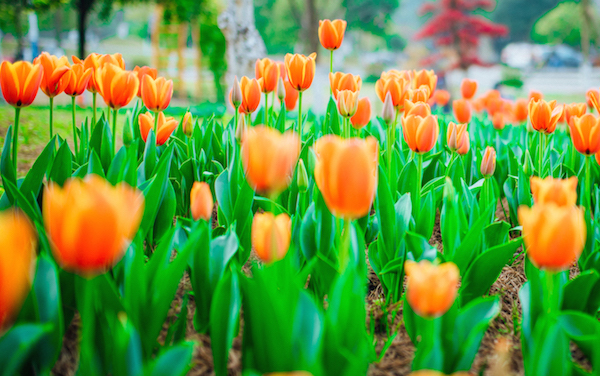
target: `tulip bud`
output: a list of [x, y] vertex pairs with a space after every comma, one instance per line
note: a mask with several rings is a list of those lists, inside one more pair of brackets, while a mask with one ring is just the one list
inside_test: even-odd
[[317, 162], [317, 157], [315, 152], [313, 148], [310, 148], [308, 152], [308, 172], [309, 170], [311, 174], [314, 174], [314, 170]]
[[544, 179], [540, 179], [539, 177], [533, 176], [530, 181], [530, 185], [533, 198], [535, 204], [542, 204], [553, 203], [559, 206], [572, 206], [576, 205], [577, 197], [577, 189], [578, 181], [577, 177], [573, 177], [566, 179], [556, 179], [552, 177], [548, 177]]
[[231, 101], [233, 105], [236, 109], [241, 105], [243, 98], [239, 82], [237, 78], [237, 76], [235, 76], [233, 85], [231, 93]]
[[286, 95], [284, 82], [282, 78], [280, 76], [279, 78], [277, 88], [277, 95], [281, 103], [283, 103], [285, 96]]
[[123, 144], [126, 146], [130, 146], [133, 140], [133, 132], [132, 127], [128, 119], [124, 122], [123, 131]]
[[181, 124], [183, 132], [187, 137], [191, 137], [193, 132], [193, 122], [192, 115], [188, 110], [184, 116]]
[[245, 116], [239, 116], [236, 131], [236, 137], [237, 141], [241, 143], [244, 135], [246, 131], [246, 123]]
[[419, 316], [427, 318], [438, 317], [444, 314], [453, 304], [457, 294], [459, 277], [459, 269], [454, 263], [449, 262], [438, 265], [433, 264], [427, 260], [418, 262], [410, 261], [405, 262], [405, 270], [408, 280], [406, 295], [407, 300], [411, 307]]
[[492, 147], [488, 146], [485, 150], [480, 169], [483, 176], [487, 178], [493, 175], [495, 171], [496, 163], [496, 150]]
[[291, 222], [290, 218], [287, 214], [283, 213], [276, 216], [272, 213], [268, 212], [258, 213], [254, 216], [251, 233], [253, 247], [260, 259], [265, 262], [270, 263], [283, 259], [287, 253], [290, 244], [291, 234]]
[[450, 177], [446, 177], [445, 180], [444, 190], [443, 193], [444, 197], [454, 197], [456, 194], [456, 190]]
[[531, 176], [533, 173], [535, 168], [530, 154], [528, 149], [526, 150], [524, 158], [523, 171], [526, 175]]
[[392, 97], [390, 92], [388, 92], [385, 97], [385, 100], [383, 106], [382, 118], [388, 126], [390, 125], [393, 120], [394, 122], [395, 113], [394, 106], [392, 101]]
[[338, 93], [338, 108], [339, 112], [342, 117], [351, 118], [356, 112], [358, 104], [358, 92], [354, 92], [349, 90], [344, 90], [339, 92]]
[[192, 217], [196, 221], [200, 219], [207, 221], [212, 218], [213, 206], [213, 199], [210, 187], [207, 183], [203, 182], [194, 182], [191, 190], [190, 197], [190, 202]]
[[309, 182], [308, 180], [308, 176], [305, 165], [302, 159], [300, 159], [298, 164], [297, 171], [297, 184], [299, 191], [303, 193], [307, 191]]

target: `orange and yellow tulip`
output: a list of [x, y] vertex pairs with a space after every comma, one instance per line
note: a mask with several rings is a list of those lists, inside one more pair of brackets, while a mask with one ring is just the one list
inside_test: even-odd
[[429, 92], [432, 93], [435, 91], [437, 84], [437, 76], [433, 70], [422, 70], [418, 71], [413, 71], [412, 85], [414, 89], [418, 89], [422, 86], [425, 86], [429, 88]]
[[160, 77], [154, 80], [149, 74], [145, 74], [141, 83], [142, 99], [145, 105], [150, 111], [157, 112], [163, 111], [169, 106], [173, 91], [173, 84], [172, 80], [167, 80], [163, 77]]
[[337, 217], [347, 219], [355, 219], [360, 218], [368, 214], [376, 192], [378, 171], [378, 143], [372, 136], [365, 139], [352, 138], [348, 139], [343, 139], [335, 135], [327, 135], [317, 140], [314, 149], [317, 159], [314, 171], [316, 183], [331, 213]]
[[99, 63], [101, 67], [107, 64], [112, 64], [117, 66], [124, 70], [125, 70], [125, 62], [122, 56], [122, 54], [118, 53], [114, 53], [116, 54], [106, 54], [99, 56]]
[[297, 54], [291, 54], [287, 53], [285, 57], [286, 72], [289, 81], [293, 88], [300, 92], [307, 90], [311, 85], [314, 78], [316, 67], [315, 58], [316, 60], [316, 53], [313, 53], [308, 56]]
[[193, 133], [193, 128], [194, 124], [193, 123], [192, 115], [189, 111], [185, 113], [185, 114], [182, 121], [181, 126], [183, 132], [187, 137], [191, 137]]
[[347, 118], [351, 118], [356, 112], [358, 105], [358, 97], [359, 93], [358, 91], [354, 92], [349, 90], [343, 90], [338, 93], [337, 105], [338, 109], [341, 116]]
[[411, 94], [409, 84], [410, 86], [410, 80], [405, 73], [393, 70], [382, 73], [380, 79], [376, 82], [375, 87], [376, 92], [380, 100], [384, 103], [387, 93], [390, 93], [393, 106], [399, 110], [401, 110], [404, 104], [406, 99], [409, 99]]
[[63, 268], [84, 276], [92, 276], [103, 273], [117, 263], [123, 255], [130, 241], [137, 232], [144, 210], [144, 197], [142, 193], [124, 183], [113, 186], [108, 182], [96, 175], [88, 175], [85, 180], [76, 178], [68, 180], [62, 188], [52, 182], [44, 189], [43, 216], [45, 226], [55, 258]]
[[205, 182], [194, 182], [191, 190], [190, 197], [190, 202], [192, 217], [196, 221], [200, 219], [207, 221], [211, 219], [213, 210], [213, 198], [211, 190], [209, 185]]
[[464, 99], [458, 99], [453, 101], [453, 109], [454, 115], [456, 119], [459, 123], [469, 123], [471, 119], [471, 109], [470, 105], [468, 101]]
[[256, 213], [252, 224], [251, 237], [253, 247], [257, 255], [263, 262], [270, 263], [283, 259], [287, 253], [290, 244], [291, 236], [291, 219], [287, 214], [283, 213], [276, 216], [272, 212]]
[[7, 103], [14, 107], [19, 108], [25, 107], [31, 105], [35, 98], [40, 87], [43, 75], [43, 69], [40, 63], [33, 64], [23, 61], [19, 61], [13, 64], [4, 60], [0, 66], [0, 84], [3, 96]]
[[295, 89], [294, 89], [288, 80], [284, 81], [285, 93], [285, 97], [284, 102], [287, 111], [291, 111], [295, 108], [298, 101], [299, 92]]
[[591, 114], [586, 114], [581, 117], [572, 117], [572, 121], [569, 125], [571, 137], [574, 147], [581, 153], [587, 156], [600, 152], [600, 119]]
[[369, 98], [365, 97], [363, 98], [359, 99], [357, 109], [355, 113], [351, 118], [351, 122], [352, 126], [356, 129], [361, 129], [369, 123], [371, 116], [371, 104]]
[[571, 125], [573, 117], [579, 117], [583, 116], [586, 112], [587, 108], [586, 109], [587, 105], [584, 103], [574, 103], [570, 104], [564, 105], [564, 112], [565, 122], [569, 125]]
[[443, 107], [447, 105], [450, 99], [450, 93], [446, 90], [440, 89], [436, 89], [433, 94], [431, 99], [432, 99], [435, 104], [441, 107]]
[[448, 123], [447, 136], [447, 144], [450, 150], [457, 151], [463, 149], [466, 142], [468, 147], [468, 140], [469, 136], [468, 135], [467, 124], [456, 124], [453, 122]]
[[575, 206], [558, 206], [553, 203], [541, 204], [536, 204], [531, 207], [521, 206], [518, 210], [518, 218], [523, 228], [522, 232], [528, 255], [533, 264], [538, 268], [554, 271], [566, 270], [580, 256], [586, 242], [586, 227], [583, 209]]
[[496, 165], [496, 150], [492, 147], [489, 146], [485, 149], [480, 168], [481, 173], [484, 177], [488, 177], [493, 175], [495, 171]]
[[529, 94], [529, 101], [533, 100], [532, 99], [536, 101], [540, 101], [543, 100], [543, 95], [541, 92], [533, 90], [531, 90]]
[[547, 102], [542, 99], [539, 100], [531, 99], [528, 106], [530, 122], [532, 126], [536, 131], [548, 134], [553, 133], [560, 118], [561, 118], [563, 111], [563, 107], [557, 105], [556, 101]]
[[497, 112], [493, 115], [492, 119], [492, 123], [495, 130], [500, 130], [504, 129], [506, 123], [505, 120], [505, 114], [502, 112]]
[[514, 106], [513, 109], [513, 116], [515, 121], [519, 123], [522, 123], [526, 121], [528, 117], [528, 102], [525, 98], [521, 98], [516, 101]]
[[153, 78], [151, 79], [156, 79], [158, 75], [158, 73], [157, 69], [146, 66], [141, 66], [143, 67], [135, 66], [134, 71], [137, 75], [140, 85], [137, 95], [138, 98], [142, 98], [142, 89], [143, 77], [147, 75], [148, 75]]
[[18, 312], [30, 289], [35, 271], [36, 249], [37, 239], [34, 227], [28, 218], [22, 213], [14, 209], [8, 209], [0, 212], [0, 257], [0, 334], [4, 331]]
[[586, 93], [586, 100], [587, 104], [590, 109], [590, 110], [595, 108], [597, 112], [600, 107], [600, 91], [595, 89], [589, 89]]
[[286, 189], [292, 177], [300, 151], [300, 142], [296, 134], [290, 132], [282, 134], [274, 128], [260, 126], [251, 128], [244, 133], [241, 148], [243, 166], [248, 182], [256, 191], [270, 195], [275, 195]]
[[459, 149], [457, 149], [457, 153], [460, 155], [465, 155], [469, 152], [470, 148], [470, 137], [468, 132], [466, 132], [464, 136], [464, 140]]
[[[242, 96], [242, 100], [239, 108], [239, 112], [245, 114], [250, 114], [254, 112], [258, 108], [261, 99], [261, 95], [262, 79], [251, 79], [245, 76], [243, 76], [239, 82], [239, 86], [241, 91]], [[233, 90], [230, 94], [230, 98], [233, 102], [234, 97]]]
[[406, 294], [406, 299], [415, 313], [422, 317], [429, 318], [441, 316], [450, 309], [454, 302], [457, 295], [459, 276], [459, 269], [454, 263], [448, 262], [438, 265], [432, 264], [429, 260], [425, 260], [418, 262], [410, 261], [406, 261], [405, 266], [405, 270], [408, 280]]
[[346, 28], [347, 22], [343, 20], [337, 19], [332, 21], [327, 19], [319, 21], [318, 34], [321, 45], [326, 49], [332, 51], [337, 49], [341, 46]]
[[431, 108], [427, 103], [423, 102], [415, 102], [415, 103], [405, 100], [404, 107], [403, 120], [410, 115], [419, 116], [423, 118], [431, 114]]
[[108, 106], [114, 109], [118, 109], [127, 105], [137, 94], [140, 83], [135, 72], [125, 71], [118, 66], [113, 64], [106, 64], [96, 72], [96, 83], [98, 91]]
[[92, 74], [90, 80], [88, 84], [87, 90], [92, 93], [97, 93], [98, 91], [97, 87], [98, 87], [96, 78], [97, 74], [97, 70], [101, 67], [100, 60], [102, 55], [95, 53], [91, 53], [83, 60], [75, 56], [72, 56], [72, 60], [74, 64], [83, 64], [85, 69], [92, 69]]
[[428, 87], [424, 85], [417, 89], [411, 90], [410, 91], [410, 101], [414, 103], [419, 102], [428, 102], [431, 96], [431, 92], [429, 88]]
[[40, 88], [48, 97], [53, 98], [63, 92], [69, 80], [65, 76], [69, 71], [69, 64], [66, 56], [59, 57], [51, 55], [47, 52], [41, 52], [43, 53], [34, 60], [34, 64], [38, 62], [42, 65], [44, 73], [40, 86]]
[[93, 72], [91, 68], [85, 68], [82, 63], [72, 65], [69, 71], [68, 76], [67, 84], [64, 89], [65, 94], [73, 97], [82, 95], [87, 87], [92, 76]]
[[330, 73], [329, 76], [330, 84], [333, 96], [337, 100], [338, 96], [338, 92], [344, 90], [348, 90], [356, 92], [361, 90], [362, 85], [362, 81], [360, 76], [349, 73], [335, 72], [337, 73]]
[[402, 118], [403, 122], [403, 126], [402, 129], [404, 138], [410, 149], [417, 153], [425, 153], [433, 149], [437, 141], [439, 134], [439, 128], [437, 116], [432, 115], [428, 115], [424, 117], [417, 115], [409, 115]]
[[575, 206], [577, 199], [577, 188], [578, 180], [575, 176], [567, 179], [556, 179], [552, 177], [548, 177], [544, 179], [534, 176], [532, 176], [530, 180], [530, 184], [534, 202], [537, 205], [553, 203], [559, 206]]
[[268, 58], [261, 59], [257, 59], [255, 66], [255, 75], [257, 80], [260, 80], [262, 77], [262, 82], [261, 89], [263, 93], [270, 93], [276, 90], [278, 81], [280, 74], [280, 70], [278, 64], [272, 60]]
[[464, 78], [461, 84], [461, 92], [463, 99], [467, 99], [468, 100], [473, 98], [476, 92], [477, 88], [477, 81], [466, 78]]
[[147, 112], [139, 115], [138, 120], [141, 136], [146, 143], [150, 130], [154, 128], [155, 116], [158, 116], [156, 138], [156, 143], [158, 146], [165, 144], [173, 132], [177, 128], [178, 122], [172, 117], [165, 117], [163, 111], [154, 116], [151, 112]]

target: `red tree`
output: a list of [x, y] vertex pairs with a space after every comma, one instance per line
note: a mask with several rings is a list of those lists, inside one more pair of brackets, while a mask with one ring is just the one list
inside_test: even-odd
[[[450, 48], [456, 55], [456, 61], [448, 69], [466, 69], [472, 65], [487, 65], [478, 57], [479, 38], [483, 35], [494, 37], [505, 36], [509, 30], [506, 26], [494, 23], [482, 16], [474, 15], [473, 12], [478, 9], [491, 10], [495, 7], [495, 0], [441, 0], [425, 3], [421, 9], [421, 15], [432, 14], [432, 16], [415, 36], [416, 39], [433, 38], [436, 46]], [[444, 56], [440, 53], [436, 53], [426, 59], [426, 63], [431, 64]]]

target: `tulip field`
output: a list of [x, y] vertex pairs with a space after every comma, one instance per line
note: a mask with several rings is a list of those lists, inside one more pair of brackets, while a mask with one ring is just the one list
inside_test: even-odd
[[[436, 72], [422, 69], [383, 71], [375, 86], [378, 104], [361, 94], [362, 77], [334, 70], [335, 52], [343, 42], [346, 21], [320, 21], [319, 38], [328, 55], [286, 54], [284, 62], [258, 59], [254, 77], [236, 77], [229, 93], [232, 118], [167, 116], [174, 85], [151, 67], [129, 67], [120, 54], [66, 58], [43, 53], [32, 62], [1, 63], [0, 86], [15, 120], [0, 126], [4, 139], [0, 162], [0, 376], [25, 375], [249, 375], [341, 376], [350, 375], [600, 375], [600, 187], [600, 97], [596, 87], [586, 93], [587, 103], [561, 104], [536, 92], [515, 101], [503, 98], [498, 91], [482, 92], [474, 80], [464, 79], [457, 96], [438, 88]], [[45, 144], [29, 169], [23, 169], [19, 159], [28, 108], [39, 94], [49, 101], [40, 130]], [[330, 94], [326, 113], [315, 113], [303, 105], [303, 97], [310, 96], [318, 58], [330, 67]], [[69, 126], [55, 127], [54, 97], [65, 94], [71, 97]], [[87, 90], [93, 99], [84, 121], [77, 121], [77, 98]]]

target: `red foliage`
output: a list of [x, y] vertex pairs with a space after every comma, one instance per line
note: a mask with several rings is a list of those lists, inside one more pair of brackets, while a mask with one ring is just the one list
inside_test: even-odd
[[[424, 4], [420, 10], [421, 15], [432, 14], [430, 18], [416, 35], [416, 39], [433, 38], [436, 46], [448, 47], [454, 49], [458, 60], [452, 68], [466, 69], [472, 65], [487, 65], [478, 58], [479, 36], [486, 35], [493, 37], [505, 36], [508, 32], [507, 26], [494, 23], [484, 17], [472, 14], [476, 9], [491, 10], [495, 7], [495, 0], [439, 0]], [[442, 54], [436, 53], [425, 59], [424, 63], [430, 64], [442, 58]]]

